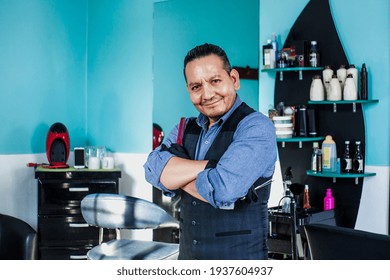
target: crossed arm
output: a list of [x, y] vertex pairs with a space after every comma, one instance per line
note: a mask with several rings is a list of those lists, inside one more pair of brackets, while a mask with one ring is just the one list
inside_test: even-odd
[[206, 166], [208, 162], [207, 160], [193, 160], [185, 159], [178, 157], [174, 156], [169, 160], [164, 168], [160, 178], [161, 183], [168, 189], [173, 190], [181, 189], [186, 192], [202, 201], [207, 202], [201, 195], [197, 192], [195, 183], [198, 173], [202, 171]]

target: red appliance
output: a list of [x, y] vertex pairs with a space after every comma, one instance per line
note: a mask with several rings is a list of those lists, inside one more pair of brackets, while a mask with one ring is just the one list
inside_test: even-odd
[[52, 125], [49, 130], [47, 135], [46, 144], [46, 152], [49, 163], [50, 164], [49, 168], [65, 168], [70, 167], [66, 163], [68, 159], [70, 152], [70, 140], [69, 136], [68, 131], [64, 124], [57, 122]]
[[154, 123], [153, 124], [153, 150], [159, 146], [162, 142], [164, 137], [164, 134], [162, 128], [158, 124]]

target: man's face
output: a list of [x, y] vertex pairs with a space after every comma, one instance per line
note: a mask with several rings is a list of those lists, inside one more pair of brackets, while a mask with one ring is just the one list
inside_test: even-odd
[[188, 63], [185, 68], [185, 73], [187, 81], [187, 89], [190, 95], [190, 98], [197, 110], [209, 118], [210, 126], [213, 124], [233, 106], [236, 96], [236, 90], [240, 88], [239, 73], [234, 69], [228, 74], [224, 68], [222, 60], [216, 55], [213, 54], [208, 56], [196, 59]]

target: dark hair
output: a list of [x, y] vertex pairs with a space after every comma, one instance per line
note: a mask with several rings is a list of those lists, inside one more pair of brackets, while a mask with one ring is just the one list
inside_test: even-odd
[[185, 68], [188, 63], [198, 58], [206, 57], [206, 56], [214, 54], [221, 58], [222, 61], [224, 66], [224, 68], [229, 74], [231, 71], [231, 66], [228, 58], [224, 50], [218, 46], [211, 44], [205, 43], [205, 44], [197, 46], [190, 50], [187, 54], [184, 60], [184, 67], [183, 71], [185, 79], [187, 80], [186, 77], [185, 72]]

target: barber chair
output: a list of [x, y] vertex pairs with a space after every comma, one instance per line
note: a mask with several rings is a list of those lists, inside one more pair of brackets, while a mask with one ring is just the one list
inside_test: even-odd
[[28, 224], [22, 220], [15, 217], [0, 214], [0, 260], [32, 260], [37, 259], [38, 252], [37, 245], [37, 234], [35, 230]]
[[[81, 202], [81, 209], [83, 217], [88, 224], [94, 226], [99, 227], [99, 244], [87, 252], [87, 258], [93, 260], [150, 260], [177, 259], [179, 250], [179, 245], [174, 243], [169, 243], [154, 241], [149, 241], [125, 239], [121, 239], [120, 234], [121, 229], [141, 230], [142, 229], [173, 228], [178, 228], [180, 223], [170, 215], [163, 209], [157, 205], [149, 201], [134, 197], [118, 194], [95, 193], [85, 196]], [[103, 229], [116, 229], [116, 238], [103, 243]]]
[[374, 233], [348, 228], [322, 224], [309, 224], [304, 226], [304, 230], [307, 237], [310, 252], [312, 260], [390, 260], [390, 235], [386, 235]]

